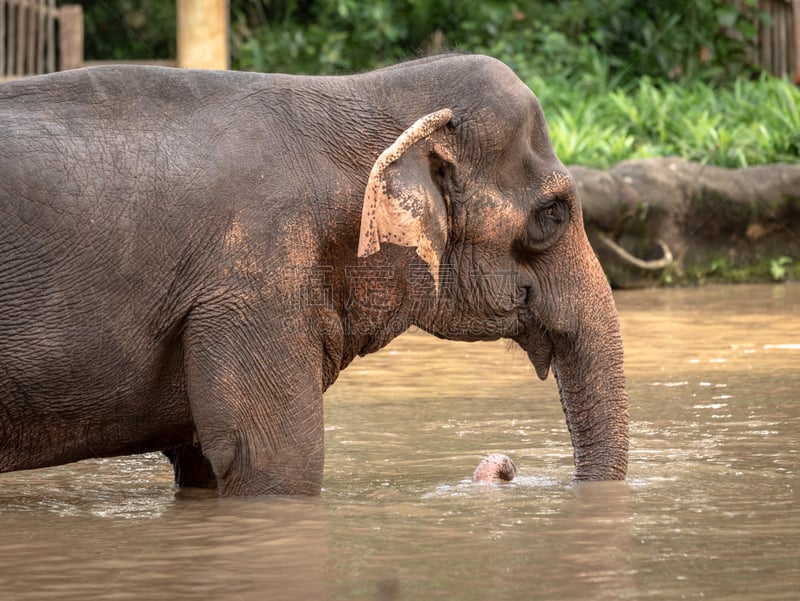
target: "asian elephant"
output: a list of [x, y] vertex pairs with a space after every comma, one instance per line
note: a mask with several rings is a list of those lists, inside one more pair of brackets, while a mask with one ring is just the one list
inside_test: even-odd
[[581, 210], [571, 176], [554, 154], [541, 106], [529, 88], [502, 62], [483, 56], [443, 54], [353, 76], [315, 77], [124, 66], [92, 67], [0, 84], [0, 471], [39, 468], [88, 458], [163, 450], [173, 462], [178, 486], [218, 486], [221, 495], [319, 494], [323, 470], [323, 393], [355, 356], [373, 353], [412, 325], [443, 338], [469, 341], [508, 338], [523, 346], [541, 379], [554, 371], [573, 444], [576, 480], [624, 479], [627, 465], [628, 421], [621, 337], [611, 291], [584, 233]]

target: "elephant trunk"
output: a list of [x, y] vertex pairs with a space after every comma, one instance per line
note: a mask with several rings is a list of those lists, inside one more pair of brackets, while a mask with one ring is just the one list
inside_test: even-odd
[[625, 478], [627, 472], [628, 452], [628, 404], [622, 360], [623, 352], [618, 326], [603, 330], [590, 325], [588, 331], [584, 331], [571, 341], [563, 340], [556, 343], [553, 370], [557, 380], [561, 400], [574, 449], [575, 480], [620, 480]]
[[519, 342], [525, 348], [541, 379], [546, 379], [550, 367], [555, 375], [574, 450], [575, 480], [620, 480], [626, 478], [628, 457], [628, 403], [623, 365], [623, 349], [618, 318], [611, 290], [594, 255], [584, 251], [580, 256], [587, 257], [582, 269], [576, 269], [574, 273], [587, 274], [582, 280], [571, 273], [561, 283], [562, 287], [550, 296], [558, 301], [539, 303], [536, 317], [539, 327], [528, 327]]
[[627, 473], [629, 442], [629, 425], [628, 402], [623, 364], [623, 348], [617, 311], [609, 284], [581, 227], [570, 240], [574, 247], [566, 250], [565, 255], [579, 257], [576, 267], [566, 271], [559, 297], [562, 301], [550, 312], [553, 322], [547, 322], [552, 333], [552, 365], [574, 450], [575, 480], [624, 480]]

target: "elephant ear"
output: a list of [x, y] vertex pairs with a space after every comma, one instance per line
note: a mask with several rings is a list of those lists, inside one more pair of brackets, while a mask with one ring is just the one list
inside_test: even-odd
[[447, 240], [447, 210], [441, 190], [433, 178], [430, 153], [418, 148], [411, 148], [418, 142], [430, 136], [449, 122], [453, 116], [451, 109], [442, 109], [421, 118], [399, 136], [395, 142], [381, 153], [372, 168], [364, 197], [358, 252], [358, 257], [365, 258], [379, 251], [381, 241], [403, 246], [414, 247], [419, 257], [425, 261], [434, 280], [437, 293], [439, 288], [439, 265]]

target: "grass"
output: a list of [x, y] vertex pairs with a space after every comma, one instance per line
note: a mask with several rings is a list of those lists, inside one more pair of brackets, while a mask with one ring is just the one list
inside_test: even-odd
[[666, 285], [681, 284], [732, 283], [770, 282], [778, 283], [789, 280], [795, 281], [800, 280], [800, 261], [786, 256], [775, 257], [767, 256], [741, 264], [735, 264], [725, 257], [721, 257], [710, 259], [706, 262], [686, 265], [683, 273], [679, 275], [671, 272], [665, 273], [661, 282]]
[[787, 80], [764, 76], [757, 80], [736, 80], [722, 89], [698, 81], [683, 85], [656, 83], [644, 77], [629, 89], [605, 89], [601, 86], [593, 92], [575, 89], [569, 82], [551, 82], [532, 76], [526, 79], [544, 108], [556, 152], [564, 163], [606, 168], [626, 159], [673, 156], [725, 167], [738, 167], [774, 163], [800, 163], [800, 91]]

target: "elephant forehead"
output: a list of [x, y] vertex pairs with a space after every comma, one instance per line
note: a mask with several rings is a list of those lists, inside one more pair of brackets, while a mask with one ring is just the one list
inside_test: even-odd
[[543, 181], [541, 187], [541, 194], [545, 196], [555, 196], [565, 194], [571, 191], [574, 187], [574, 183], [570, 174], [565, 171], [553, 171], [546, 176]]
[[498, 157], [516, 140], [527, 138], [532, 124], [536, 119], [535, 113], [520, 106], [515, 110], [509, 110], [509, 107], [489, 103], [478, 108], [464, 118], [465, 131], [464, 131], [466, 151], [480, 149], [480, 160], [490, 162]]

